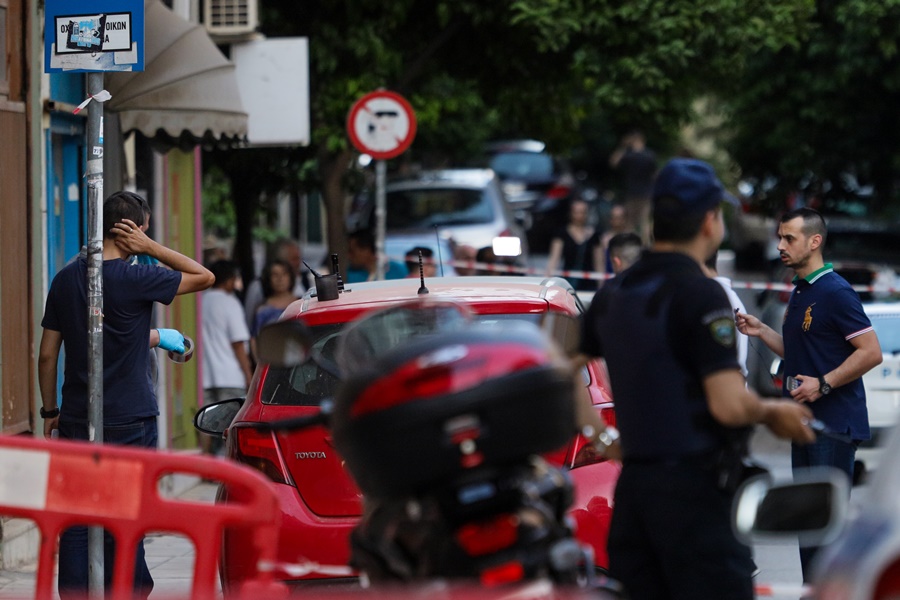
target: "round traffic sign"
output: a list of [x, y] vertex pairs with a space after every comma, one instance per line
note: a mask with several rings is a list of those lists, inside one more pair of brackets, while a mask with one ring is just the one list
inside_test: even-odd
[[376, 91], [365, 95], [355, 103], [348, 114], [347, 125], [348, 134], [354, 146], [360, 151], [371, 156], [375, 159], [387, 159], [395, 157], [404, 152], [412, 143], [416, 130], [416, 119], [411, 105], [401, 95], [388, 91]]

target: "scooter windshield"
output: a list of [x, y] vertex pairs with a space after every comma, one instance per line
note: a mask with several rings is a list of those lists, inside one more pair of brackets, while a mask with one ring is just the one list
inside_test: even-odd
[[414, 338], [458, 331], [472, 322], [473, 316], [468, 309], [457, 303], [426, 298], [420, 298], [413, 301], [382, 310], [372, 314], [350, 325], [344, 330], [336, 352], [336, 360], [341, 373], [345, 374], [369, 370], [379, 357]]

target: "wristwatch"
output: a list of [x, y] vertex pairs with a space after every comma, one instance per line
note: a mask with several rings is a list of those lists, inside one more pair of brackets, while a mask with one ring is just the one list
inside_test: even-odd
[[832, 390], [832, 386], [826, 382], [824, 376], [818, 376], [819, 384], [819, 391], [823, 396], [829, 394]]
[[40, 407], [39, 411], [40, 415], [43, 419], [50, 419], [58, 417], [60, 413], [60, 411], [58, 407], [52, 409], [48, 411], [43, 408], [45, 407]]

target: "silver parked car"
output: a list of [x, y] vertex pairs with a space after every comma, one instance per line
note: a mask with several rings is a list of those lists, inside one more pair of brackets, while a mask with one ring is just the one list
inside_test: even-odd
[[[498, 256], [506, 256], [518, 264], [527, 264], [528, 248], [524, 232], [516, 222], [494, 171], [487, 169], [448, 169], [422, 172], [410, 177], [390, 181], [386, 187], [387, 220], [386, 227], [388, 235], [433, 230], [437, 235], [451, 240], [454, 246], [468, 245], [478, 249], [492, 247]], [[498, 250], [502, 246], [508, 248]]]

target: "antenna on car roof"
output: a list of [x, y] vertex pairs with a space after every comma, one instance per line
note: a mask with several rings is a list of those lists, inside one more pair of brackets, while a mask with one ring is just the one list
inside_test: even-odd
[[419, 273], [420, 277], [420, 287], [417, 293], [420, 295], [429, 293], [429, 291], [425, 285], [424, 275], [423, 260], [422, 252], [420, 249], [418, 252]]
[[339, 288], [340, 281], [339, 274], [322, 275], [316, 271], [304, 261], [302, 261], [305, 266], [314, 275], [315, 289], [315, 295], [319, 301], [329, 301], [338, 299], [340, 291]]
[[333, 252], [331, 255], [332, 273], [337, 274], [337, 287], [339, 293], [344, 291], [344, 284], [340, 272], [338, 254]]
[[315, 278], [319, 278], [323, 276], [322, 275], [316, 271], [304, 260], [302, 262]]

